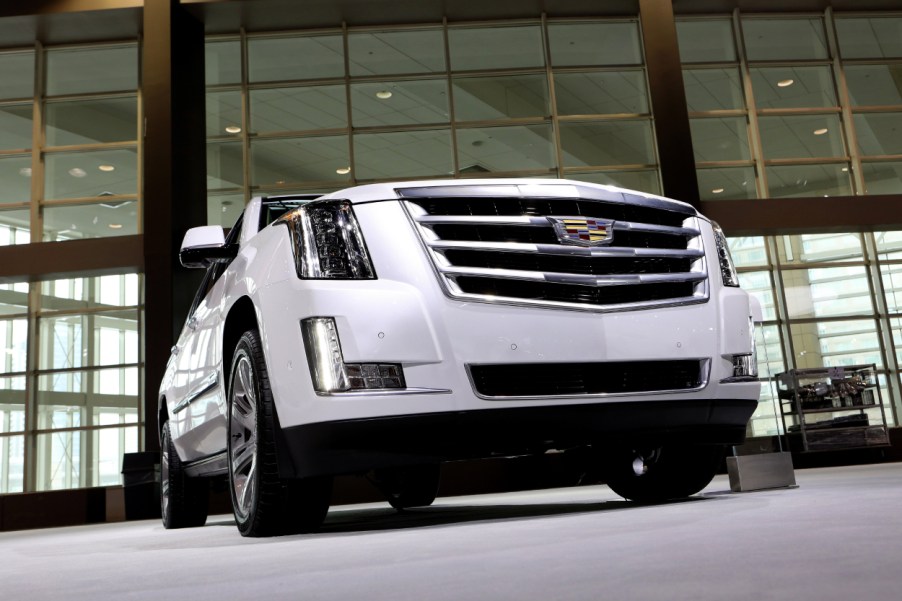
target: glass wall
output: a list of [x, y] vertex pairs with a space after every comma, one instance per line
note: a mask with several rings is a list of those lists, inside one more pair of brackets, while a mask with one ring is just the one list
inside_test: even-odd
[[700, 190], [702, 200], [843, 196], [857, 194], [892, 194], [902, 191], [902, 99], [898, 82], [902, 73], [902, 49], [897, 39], [902, 17], [839, 15], [823, 14], [785, 16], [750, 15], [680, 19], [677, 26]]
[[897, 232], [810, 234], [729, 238], [729, 244], [739, 271], [741, 286], [759, 299], [764, 310], [764, 326], [757, 332], [759, 374], [764, 384], [761, 402], [752, 422], [753, 435], [776, 434], [782, 427], [774, 397], [776, 392], [774, 376], [789, 369], [875, 364], [880, 378], [882, 399], [892, 424], [897, 424], [902, 410], [899, 383], [901, 354], [897, 349], [902, 340], [902, 307], [895, 299], [902, 299], [902, 236]]
[[0, 135], [0, 245], [127, 235], [140, 232], [139, 179], [139, 156], [138, 47], [134, 41], [111, 44], [47, 47], [0, 51]]
[[[141, 314], [143, 306], [140, 275], [131, 274], [81, 278], [77, 273], [64, 280], [0, 285], [0, 493], [120, 484], [122, 453], [139, 449], [142, 408]], [[136, 234], [141, 232], [138, 49], [135, 40], [113, 43], [0, 50], [0, 246]]]
[[615, 184], [660, 193], [655, 142], [637, 19], [596, 21], [533, 21], [423, 27], [302, 32], [208, 38], [207, 49], [208, 221], [231, 226], [247, 198], [257, 194], [328, 191], [359, 183], [404, 179], [513, 176], [562, 177]]

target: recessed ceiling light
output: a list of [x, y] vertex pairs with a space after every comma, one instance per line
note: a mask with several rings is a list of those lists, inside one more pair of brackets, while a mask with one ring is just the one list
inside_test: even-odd
[[819, 128], [821, 129], [814, 130], [813, 133], [815, 135], [823, 135], [827, 133], [828, 132], [828, 128]]
[[104, 172], [111, 172], [115, 170], [115, 166], [111, 165], [99, 165], [98, 169]]
[[388, 99], [392, 97], [392, 92], [388, 90], [381, 90], [376, 93], [376, 97], [380, 99]]
[[232, 125], [225, 127], [225, 132], [232, 134], [236, 134], [242, 132], [241, 127]]
[[69, 174], [74, 177], [81, 178], [85, 177], [87, 174], [83, 169], [76, 167], [77, 168], [73, 168], [68, 171]]
[[111, 229], [120, 229], [124, 226], [121, 224], [115, 223], [111, 223], [107, 226]]
[[351, 169], [350, 167], [343, 167], [336, 169], [336, 173], [342, 175], [344, 175], [350, 173]]
[[716, 189], [712, 189], [712, 193], [715, 194], [719, 194], [724, 192], [724, 189], [722, 188], [714, 188]]
[[24, 167], [19, 169], [19, 174], [24, 177], [31, 177], [32, 173], [32, 169], [29, 167]]
[[781, 88], [790, 86], [794, 83], [794, 79], [785, 79], [783, 80], [782, 80], [777, 83], [778, 87], [782, 87]]

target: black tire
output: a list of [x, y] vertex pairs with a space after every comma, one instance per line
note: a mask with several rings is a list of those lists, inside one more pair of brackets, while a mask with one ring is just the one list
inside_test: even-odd
[[374, 470], [374, 483], [392, 507], [400, 511], [404, 509], [431, 505], [436, 499], [440, 481], [440, 464], [425, 464], [421, 465]]
[[168, 421], [163, 424], [161, 440], [161, 512], [164, 528], [172, 529], [203, 526], [207, 520], [208, 510], [209, 484], [205, 479], [188, 477], [184, 472], [182, 463], [172, 442], [170, 425]]
[[248, 330], [240, 339], [234, 353], [229, 381], [228, 406], [228, 452], [230, 494], [237, 527], [243, 536], [258, 537], [309, 532], [319, 529], [328, 511], [331, 494], [332, 478], [282, 479], [279, 474], [277, 457], [276, 436], [279, 426], [259, 335], [256, 330]]
[[640, 502], [659, 502], [687, 497], [699, 492], [710, 483], [716, 473], [724, 452], [723, 445], [666, 445], [656, 448], [617, 451], [608, 457], [605, 481], [615, 493], [629, 500]]

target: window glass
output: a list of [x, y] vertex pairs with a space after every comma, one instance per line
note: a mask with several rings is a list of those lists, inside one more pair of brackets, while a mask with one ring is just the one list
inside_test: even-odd
[[677, 21], [676, 27], [679, 46], [680, 58], [683, 63], [706, 62], [732, 62], [737, 60], [731, 19], [718, 19], [716, 20], [695, 20]]
[[847, 65], [843, 67], [852, 106], [880, 106], [902, 104], [902, 65], [898, 64], [874, 65]]
[[245, 208], [244, 194], [238, 193], [233, 193], [231, 194], [212, 194], [208, 195], [207, 204], [207, 223], [210, 225], [219, 225], [225, 227], [231, 227]]
[[902, 17], [881, 16], [873, 18], [839, 18], [835, 20], [841, 56], [846, 59], [902, 57]]
[[859, 150], [862, 155], [879, 155], [902, 154], [902, 113], [865, 113], [853, 115]]
[[383, 126], [434, 123], [447, 123], [449, 119], [447, 84], [444, 79], [351, 84], [352, 121], [355, 127]]
[[[756, 341], [758, 353], [758, 357], [759, 377], [771, 378], [777, 374], [784, 372], [786, 368], [782, 345], [780, 339], [779, 326], [773, 325], [764, 325], [756, 328]], [[763, 395], [765, 392], [766, 385], [762, 390]]]
[[44, 241], [54, 241], [134, 235], [138, 233], [137, 224], [137, 202], [133, 200], [114, 203], [96, 203], [84, 205], [45, 206], [43, 210], [44, 220]]
[[212, 190], [242, 187], [244, 182], [243, 153], [243, 144], [239, 142], [216, 142], [207, 144], [207, 189]]
[[637, 21], [623, 21], [621, 22], [577, 23], [549, 23], [548, 29], [551, 63], [554, 67], [592, 65], [622, 65], [643, 64], [642, 53]]
[[5, 469], [0, 471], [0, 494], [23, 492], [24, 478], [24, 435], [0, 437], [0, 463]]
[[861, 261], [863, 256], [861, 237], [858, 233], [832, 233], [830, 234], [817, 234], [785, 235], [781, 237], [782, 243], [777, 246], [781, 264], [795, 263]]
[[880, 162], [876, 163], [862, 163], [862, 172], [865, 184], [865, 194], [871, 195], [892, 194], [897, 194], [902, 193], [902, 162]]
[[270, 37], [248, 38], [248, 46], [249, 82], [280, 81], [331, 78], [339, 78], [344, 76], [344, 57], [342, 36], [285, 37]]
[[132, 306], [139, 304], [140, 275], [133, 273], [129, 274], [103, 276], [92, 278], [71, 278], [45, 281], [41, 283], [41, 311], [69, 311], [81, 309]]
[[451, 139], [450, 130], [438, 130], [367, 134], [354, 135], [355, 160], [357, 171], [354, 175], [358, 179], [396, 179], [412, 177], [439, 176], [449, 176], [453, 172]]
[[30, 155], [10, 156], [0, 157], [0, 205], [4, 204], [28, 202], [31, 196], [31, 166], [32, 160]]
[[[138, 311], [133, 308], [96, 313], [41, 317], [39, 327], [41, 339], [41, 355], [38, 369], [63, 369], [107, 365], [114, 365], [137, 362], [138, 352]], [[66, 372], [67, 376], [75, 377], [79, 372]]]
[[253, 140], [251, 146], [251, 173], [252, 183], [256, 186], [288, 183], [292, 184], [310, 182], [332, 181], [348, 183], [350, 179], [350, 163], [347, 136], [331, 136], [290, 139], [264, 140]]
[[734, 263], [737, 268], [745, 267], [764, 266], [768, 264], [765, 240], [764, 236], [740, 236], [728, 238], [728, 244]]
[[5, 246], [17, 244], [26, 244], [30, 242], [30, 211], [27, 209], [14, 210], [0, 211], [0, 246]]
[[800, 197], [835, 196], [845, 196], [852, 195], [847, 164], [838, 164], [775, 166], [766, 167], [769, 191], [769, 196], [775, 198]]
[[331, 86], [319, 86], [254, 90], [250, 91], [250, 110], [251, 132], [258, 133], [289, 131], [299, 131], [347, 127], [347, 106], [344, 86], [333, 85]]
[[902, 259], [902, 231], [885, 231], [883, 232], [874, 232], [874, 235], [880, 260]]
[[702, 200], [728, 200], [757, 198], [755, 179], [755, 171], [753, 167], [724, 167], [720, 168], [711, 168], [697, 169], [696, 173], [698, 181], [700, 196]]
[[879, 370], [883, 364], [874, 320], [850, 320], [800, 324], [792, 324], [790, 327], [796, 359], [796, 366], [801, 368], [855, 365], [875, 363]]
[[224, 92], [208, 92], [205, 97], [206, 109], [206, 133], [207, 137], [230, 136], [240, 136], [242, 125], [242, 107], [240, 91], [226, 91]]
[[748, 58], [753, 61], [762, 60], [790, 60], [823, 59], [829, 58], [822, 18], [747, 18], [742, 19], [743, 35]]
[[438, 29], [428, 30], [367, 33], [350, 33], [348, 37], [351, 76], [368, 75], [426, 73], [443, 72], [445, 68], [444, 43], [442, 31]]
[[714, 118], [699, 118], [691, 119], [690, 124], [694, 154], [696, 162], [711, 161], [744, 160], [750, 159], [746, 118], [742, 117]]
[[8, 99], [31, 98], [34, 93], [34, 68], [35, 64], [34, 51], [6, 52], [0, 53], [0, 99]]
[[[36, 435], [38, 473], [36, 480], [37, 491], [87, 487], [87, 472], [82, 463], [82, 449], [86, 447], [87, 431], [69, 431]], [[62, 408], [56, 411], [48, 412], [42, 422], [55, 424], [57, 428], [79, 427], [79, 414]]]
[[232, 84], [241, 82], [241, 53], [239, 40], [216, 40], [207, 42], [205, 46], [205, 80], [207, 85]]
[[117, 149], [85, 152], [49, 153], [45, 156], [45, 199], [56, 199], [88, 197], [101, 197], [113, 195], [134, 195], [137, 191], [137, 154], [135, 149]]
[[828, 115], [805, 115], [763, 116], [759, 118], [759, 127], [765, 158], [770, 159], [831, 157], [840, 157], [846, 154], [843, 147], [840, 120], [838, 114]]
[[578, 172], [566, 172], [565, 177], [569, 179], [609, 185], [655, 194], [662, 194], [662, 191], [657, 170], [648, 169], [640, 170], [616, 171]]
[[32, 148], [32, 119], [33, 109], [31, 104], [0, 105], [0, 150], [27, 149]]
[[738, 70], [734, 68], [725, 69], [683, 69], [683, 76], [687, 105], [690, 112], [721, 110], [745, 109], [744, 96]]
[[528, 170], [547, 170], [555, 166], [551, 125], [520, 126], [465, 129], [457, 130], [459, 162], [461, 173], [498, 172]]
[[751, 68], [751, 76], [755, 101], [758, 109], [824, 107], [838, 106], [831, 68], [827, 66], [814, 66], [812, 67], [783, 67]]
[[[902, 313], [902, 265], [899, 264], [881, 265], [881, 275], [884, 289], [887, 312], [893, 314]], [[900, 257], [899, 251], [902, 250], [902, 246], [897, 232], [891, 232], [894, 234], [895, 242], [893, 246], [895, 250], [893, 254], [896, 258]], [[897, 342], [897, 346], [901, 346]]]
[[45, 136], [47, 146], [59, 146], [130, 141], [137, 140], [137, 98], [112, 98], [59, 102], [48, 102], [45, 106]]
[[649, 113], [649, 107], [645, 74], [643, 70], [579, 73], [554, 73], [555, 94], [558, 113], [564, 115], [626, 114]]
[[137, 89], [138, 75], [138, 52], [136, 44], [125, 46], [91, 47], [48, 50], [46, 56], [46, 86], [48, 95], [77, 94], [95, 92], [129, 91]]
[[[15, 318], [11, 319], [0, 319], [0, 349], [6, 356], [0, 358], [0, 373], [24, 372], [26, 367], [28, 323], [26, 318]], [[24, 310], [26, 307], [18, 307], [5, 304], [2, 305], [4, 313]], [[11, 294], [18, 296], [17, 292]]]
[[521, 26], [515, 27], [471, 28], [449, 28], [448, 32], [450, 49], [451, 68], [456, 71], [510, 68], [541, 67], [545, 65], [541, 30], [539, 26]]
[[[26, 396], [24, 376], [13, 376], [11, 377], [0, 377], [0, 433], [20, 432], [24, 431], [25, 421], [24, 417]], [[5, 439], [0, 437], [0, 447]], [[4, 465], [0, 461], [0, 466]]]
[[788, 314], [790, 318], [829, 317], [872, 314], [873, 309], [866, 271], [864, 266], [848, 266], [802, 270], [785, 270], [781, 272], [786, 296]]
[[493, 120], [511, 118], [540, 117], [550, 115], [546, 75], [535, 75], [482, 77], [457, 77], [452, 80], [456, 121], [480, 120]]
[[770, 272], [766, 271], [743, 272], [739, 274], [740, 286], [747, 292], [758, 300], [762, 308], [764, 320], [769, 321], [776, 320], [777, 316], [771, 279]]
[[639, 164], [655, 164], [653, 135], [650, 122], [646, 120], [619, 120], [606, 122], [588, 123], [561, 123], [560, 127], [561, 145], [563, 153], [564, 166], [593, 166]]

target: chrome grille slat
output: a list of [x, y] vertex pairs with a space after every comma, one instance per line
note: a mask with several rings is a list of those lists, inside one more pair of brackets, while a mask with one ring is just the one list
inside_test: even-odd
[[[698, 218], [676, 202], [672, 209], [664, 199], [647, 205], [643, 199], [624, 194], [622, 203], [611, 202], [610, 191], [600, 190], [594, 199], [595, 189], [579, 186], [579, 198], [529, 197], [494, 196], [482, 188], [472, 196], [409, 194], [402, 202], [432, 261], [438, 277], [450, 298], [598, 311], [645, 309], [706, 301], [708, 297], [707, 268]], [[609, 235], [589, 246], [576, 245], [567, 232], [554, 228], [564, 220], [596, 218], [600, 227], [608, 227]]]
[[497, 269], [441, 266], [438, 270], [444, 274], [455, 277], [462, 276], [534, 281], [591, 286], [608, 286], [645, 284], [663, 282], [694, 282], [706, 279], [706, 274], [695, 272], [672, 274], [634, 274], [601, 276], [548, 272], [541, 273], [537, 272], [503, 269]]
[[666, 257], [699, 258], [704, 256], [704, 251], [700, 249], [688, 249], [684, 250], [644, 248], [602, 247], [585, 247], [543, 244], [537, 244], [506, 242], [482, 242], [432, 240], [425, 242], [430, 248], [438, 250], [477, 250], [503, 252], [530, 253], [567, 256], [602, 257]]

